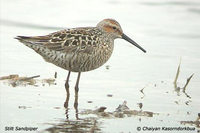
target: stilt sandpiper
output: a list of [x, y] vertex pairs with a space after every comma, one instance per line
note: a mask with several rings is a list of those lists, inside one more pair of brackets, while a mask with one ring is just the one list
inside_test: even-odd
[[69, 91], [69, 78], [71, 72], [78, 72], [78, 75], [75, 87], [76, 92], [78, 92], [78, 88], [81, 72], [84, 72], [96, 69], [103, 65], [106, 61], [107, 62], [113, 52], [114, 42], [115, 39], [120, 38], [124, 39], [143, 51], [143, 52], [147, 52], [143, 48], [126, 35], [124, 34], [120, 25], [116, 20], [112, 19], [105, 19], [98, 23], [96, 27], [85, 27], [66, 29], [43, 36], [29, 36], [31, 37], [23, 36], [18, 36], [15, 38], [42, 56], [46, 61], [54, 64], [60, 67], [69, 71], [68, 74], [65, 85], [67, 92]]

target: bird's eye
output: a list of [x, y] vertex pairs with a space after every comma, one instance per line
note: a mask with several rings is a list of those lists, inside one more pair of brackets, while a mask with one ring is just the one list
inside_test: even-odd
[[115, 31], [116, 27], [115, 26], [112, 27]]

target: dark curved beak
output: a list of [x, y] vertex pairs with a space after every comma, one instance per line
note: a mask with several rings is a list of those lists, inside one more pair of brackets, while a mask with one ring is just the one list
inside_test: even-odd
[[122, 34], [122, 39], [123, 39], [127, 41], [135, 46], [141, 50], [145, 53], [146, 53], [146, 50], [144, 49], [134, 41], [126, 35], [124, 34]]

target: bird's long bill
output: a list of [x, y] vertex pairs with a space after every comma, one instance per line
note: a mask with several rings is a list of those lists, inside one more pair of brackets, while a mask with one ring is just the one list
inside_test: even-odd
[[122, 34], [122, 38], [129, 42], [141, 50], [145, 53], [146, 53], [146, 50], [144, 49], [134, 41], [126, 35], [124, 34]]

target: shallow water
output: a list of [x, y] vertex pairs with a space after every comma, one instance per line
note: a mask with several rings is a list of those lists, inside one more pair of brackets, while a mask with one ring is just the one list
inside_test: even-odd
[[[1, 124], [0, 125], [1, 132], [5, 132], [5, 127], [38, 127], [37, 132], [49, 132], [64, 131], [82, 132], [86, 131], [91, 132], [94, 126], [96, 132], [151, 132], [150, 130], [146, 131], [137, 131], [137, 127], [195, 127], [195, 131], [190, 131], [195, 133], [200, 129], [193, 125], [182, 125], [179, 121], [192, 121], [196, 120], [199, 109], [200, 66], [200, 2], [197, 0], [175, 0], [171, 1], [165, 0], [162, 1], [150, 0], [100, 1], [66, 1], [62, 0], [56, 1], [49, 1], [41, 0], [37, 2], [21, 0], [14, 2], [10, 0], [2, 0], [0, 6], [1, 6], [0, 45], [0, 76], [15, 74], [26, 76], [41, 75], [40, 79], [53, 77], [55, 72], [59, 73], [55, 85], [23, 86], [13, 87], [0, 82], [1, 94], [0, 100], [1, 104], [0, 117]], [[74, 108], [74, 87], [77, 74], [73, 72], [70, 78], [70, 87], [71, 93], [69, 101], [69, 109], [66, 116], [66, 110], [63, 105], [66, 98], [64, 83], [67, 75], [67, 71], [46, 62], [32, 50], [26, 47], [13, 38], [18, 35], [44, 35], [66, 27], [93, 26], [104, 18], [114, 18], [119, 21], [125, 33], [148, 51], [145, 54], [124, 40], [115, 40], [115, 48], [112, 57], [105, 65], [99, 69], [81, 74], [80, 88], [78, 100], [78, 111], [80, 112], [85, 109], [95, 109], [101, 106], [107, 107], [106, 111], [112, 112], [126, 99], [127, 105], [130, 109], [140, 110], [137, 103], [143, 103], [142, 110], [151, 111], [159, 114], [152, 117], [144, 117], [140, 116], [120, 118], [99, 118], [95, 115], [78, 115], [82, 120], [76, 121], [76, 111]], [[186, 91], [190, 98], [181, 92], [178, 96], [173, 84], [180, 58], [181, 58], [181, 68], [178, 80], [178, 86], [183, 87], [188, 77], [194, 73], [194, 75], [188, 85]], [[139, 91], [144, 87], [143, 94]], [[94, 118], [98, 119], [96, 125]], [[107, 97], [109, 93], [113, 97]], [[87, 102], [92, 100], [92, 104]], [[158, 132], [167, 132], [161, 130]]]

